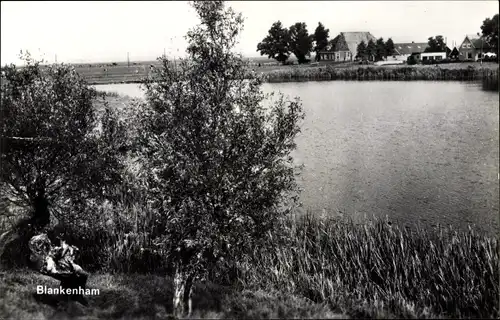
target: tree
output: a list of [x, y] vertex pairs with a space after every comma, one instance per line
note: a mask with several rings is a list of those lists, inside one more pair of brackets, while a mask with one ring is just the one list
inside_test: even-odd
[[23, 56], [27, 66], [21, 68], [11, 65], [2, 68], [1, 97], [1, 123], [0, 182], [9, 204], [29, 210], [29, 220], [22, 220], [15, 231], [28, 236], [47, 227], [53, 214], [60, 222], [71, 221], [93, 214], [87, 210], [92, 201], [99, 201], [110, 195], [114, 184], [121, 180], [122, 163], [119, 150], [127, 144], [122, 140], [124, 128], [117, 119], [116, 115], [105, 103], [102, 110], [96, 111], [93, 104], [99, 98], [96, 90], [88, 85], [76, 72], [72, 67], [61, 65], [42, 66], [28, 54]]
[[383, 38], [379, 38], [376, 42], [375, 47], [376, 45], [375, 53], [376, 51], [375, 57], [376, 61], [378, 61], [383, 60], [386, 56], [386, 47]]
[[308, 34], [306, 23], [301, 23], [297, 22], [289, 28], [290, 36], [291, 40], [290, 41], [290, 46], [291, 50], [297, 58], [299, 64], [305, 63], [308, 61], [305, 56], [310, 56], [310, 52], [312, 51], [313, 45], [313, 37]]
[[367, 53], [367, 49], [366, 45], [364, 41], [360, 41], [362, 42], [357, 46], [357, 58], [362, 59], [364, 59], [366, 57]]
[[288, 30], [282, 26], [282, 22], [278, 21], [272, 24], [272, 26], [268, 32], [268, 34], [257, 46], [257, 51], [259, 51], [261, 55], [267, 55], [269, 58], [277, 60], [279, 62], [284, 63], [288, 60], [291, 51], [290, 46], [290, 34]]
[[372, 61], [375, 57], [377, 53], [377, 47], [375, 43], [372, 39], [370, 39], [367, 45], [366, 51], [366, 55], [368, 56], [370, 61]]
[[428, 46], [425, 50], [425, 52], [445, 52], [446, 50], [446, 43], [445, 45], [443, 36], [439, 35], [438, 34], [435, 38], [433, 37], [428, 38]]
[[499, 26], [499, 15], [495, 14], [492, 18], [488, 18], [484, 20], [482, 26], [481, 25], [482, 34], [485, 38], [486, 43], [491, 47], [493, 52], [497, 54], [498, 54], [499, 46], [498, 38]]
[[327, 47], [328, 43], [329, 33], [329, 29], [325, 29], [325, 28], [321, 22], [319, 22], [317, 27], [315, 30], [313, 38], [314, 38], [315, 43], [314, 50], [316, 54], [315, 59], [317, 60], [315, 61], [320, 61], [320, 57], [319, 52], [323, 50]]
[[147, 100], [142, 107], [141, 153], [147, 159], [145, 166], [148, 178], [150, 200], [157, 213], [158, 224], [163, 230], [162, 236], [158, 239], [174, 268], [174, 314], [190, 313], [193, 281], [204, 279], [210, 269], [226, 260], [236, 261], [258, 246], [282, 225], [280, 221], [290, 212], [290, 206], [295, 198], [293, 192], [296, 187], [291, 151], [295, 148], [294, 138], [299, 131], [298, 122], [304, 117], [299, 100], [289, 101], [282, 96], [267, 105], [263, 103], [266, 97], [261, 90], [262, 78], [249, 71], [241, 56], [232, 52], [242, 28], [242, 17], [231, 9], [225, 8], [223, 1], [195, 1], [193, 5], [200, 20], [199, 24], [188, 32], [188, 58], [180, 61], [175, 69], [164, 57], [158, 58], [162, 66], [155, 69], [145, 85]]
[[386, 41], [385, 46], [385, 57], [392, 56], [394, 53], [395, 46], [394, 45], [392, 38], [390, 38]]

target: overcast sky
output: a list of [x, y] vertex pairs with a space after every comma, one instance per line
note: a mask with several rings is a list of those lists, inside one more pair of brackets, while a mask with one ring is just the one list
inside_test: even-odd
[[[56, 54], [58, 62], [84, 62], [126, 61], [128, 51], [132, 60], [154, 60], [165, 51], [169, 56], [182, 55], [187, 45], [183, 37], [190, 28], [198, 22], [193, 10], [187, 2], [44, 2], [1, 1], [1, 63], [20, 63], [17, 59], [20, 49], [27, 49], [37, 57], [43, 56], [48, 62], [53, 62]], [[426, 42], [428, 37], [440, 34], [447, 38], [450, 46], [456, 41], [458, 46], [466, 34], [479, 32], [483, 20], [498, 13], [498, 1], [483, 1], [470, 1], [303, 1], [231, 1], [226, 3], [245, 16], [245, 28], [240, 37], [239, 51], [247, 56], [258, 56], [256, 46], [266, 35], [273, 22], [280, 20], [288, 27], [296, 22], [305, 22], [311, 34], [320, 21], [330, 30], [330, 39], [342, 31], [369, 31], [376, 37], [391, 38], [396, 42]]]

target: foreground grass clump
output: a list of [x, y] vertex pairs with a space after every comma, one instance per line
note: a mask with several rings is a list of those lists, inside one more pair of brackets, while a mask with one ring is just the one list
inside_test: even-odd
[[329, 219], [324, 220], [305, 216], [289, 223], [288, 243], [265, 252], [253, 252], [253, 263], [241, 268], [241, 277], [246, 287], [276, 288], [287, 293], [306, 297], [316, 302], [328, 302], [335, 308], [354, 317], [464, 317], [498, 317], [499, 273], [498, 240], [477, 234], [471, 230], [461, 232], [445, 229], [439, 231], [403, 230], [379, 220], [366, 225], [357, 225], [352, 222], [340, 222]]
[[[63, 296], [36, 295], [36, 285], [43, 285], [54, 288], [58, 287], [58, 281], [27, 270], [17, 270], [0, 274], [0, 318], [5, 319], [66, 319], [70, 318], [87, 319], [171, 319], [172, 307], [172, 282], [170, 278], [151, 275], [129, 274], [94, 274], [89, 279], [88, 288], [99, 289], [99, 295], [87, 297], [89, 304], [86, 308], [81, 304], [65, 300]], [[193, 319], [202, 318], [211, 319], [232, 318], [346, 318], [331, 312], [326, 304], [313, 304], [303, 298], [271, 292], [244, 290], [240, 292], [230, 287], [219, 286], [212, 284], [197, 284], [194, 291], [193, 302], [195, 309], [192, 315]]]

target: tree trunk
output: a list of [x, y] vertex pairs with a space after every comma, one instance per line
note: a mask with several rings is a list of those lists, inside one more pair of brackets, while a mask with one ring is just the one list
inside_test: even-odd
[[193, 275], [188, 273], [184, 271], [178, 267], [175, 272], [173, 283], [174, 287], [173, 304], [173, 312], [175, 317], [180, 318], [186, 316], [190, 316], [192, 313], [192, 307], [193, 279], [194, 279]]

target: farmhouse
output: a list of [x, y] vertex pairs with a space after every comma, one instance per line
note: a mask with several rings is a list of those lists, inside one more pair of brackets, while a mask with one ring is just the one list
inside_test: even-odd
[[462, 43], [459, 48], [459, 60], [463, 61], [468, 60], [476, 61], [482, 57], [483, 53], [491, 51], [491, 48], [483, 38], [478, 35], [470, 34], [472, 35], [467, 35]]
[[369, 40], [376, 41], [376, 38], [369, 32], [342, 32], [332, 40], [331, 40], [325, 51], [321, 51], [318, 53], [321, 57], [321, 61], [331, 61], [344, 62], [351, 61], [355, 60], [357, 53], [357, 47], [363, 40], [365, 44], [368, 44]]
[[408, 57], [416, 54], [423, 53], [428, 46], [428, 44], [426, 43], [418, 43], [413, 42], [409, 43], [395, 43], [394, 46], [394, 51], [392, 57], [391, 56], [387, 57], [388, 61], [392, 60], [393, 61], [407, 61]]

